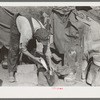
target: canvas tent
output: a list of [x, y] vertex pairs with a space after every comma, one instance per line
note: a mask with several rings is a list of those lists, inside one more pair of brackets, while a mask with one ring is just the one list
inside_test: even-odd
[[14, 14], [9, 11], [6, 9], [2, 7], [0, 7], [0, 48], [2, 48], [2, 46], [6, 46], [4, 47], [9, 48], [10, 32], [10, 22]]
[[66, 52], [66, 48], [67, 50], [71, 44], [76, 43], [76, 44], [79, 43], [79, 37], [77, 33], [77, 29], [72, 25], [69, 24], [71, 24], [69, 20], [75, 21], [75, 17], [73, 11], [71, 14], [71, 10], [67, 9], [67, 7], [63, 8], [65, 7], [61, 8], [54, 8], [52, 11], [51, 18], [52, 32], [54, 35], [54, 42], [58, 51], [60, 52], [58, 53], [64, 53]]
[[[53, 36], [54, 40], [53, 38], [55, 46], [55, 47], [58, 51], [60, 54], [64, 54], [66, 56], [64, 57], [65, 61], [64, 62], [71, 66], [71, 65], [73, 66], [75, 65], [75, 61], [76, 62], [80, 59], [81, 61], [81, 54], [83, 54], [79, 52], [82, 52], [81, 47], [81, 37], [83, 36], [80, 36], [79, 32], [81, 32], [81, 30], [78, 30], [75, 17], [75, 13], [73, 8], [69, 9], [68, 7], [56, 7], [58, 8], [53, 8], [51, 16], [51, 28], [52, 26], [51, 33], [52, 31], [54, 38]], [[74, 25], [75, 22], [75, 27]]]

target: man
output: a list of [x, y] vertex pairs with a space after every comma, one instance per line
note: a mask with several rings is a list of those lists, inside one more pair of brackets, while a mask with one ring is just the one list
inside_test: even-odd
[[[51, 62], [51, 55], [50, 48], [49, 39], [50, 33], [46, 31], [45, 27], [44, 27], [40, 21], [33, 18], [29, 16], [26, 17], [19, 14], [16, 14], [11, 22], [11, 32], [10, 47], [8, 55], [8, 61], [9, 77], [9, 81], [14, 83], [15, 79], [14, 75], [16, 70], [16, 66], [18, 62], [19, 58], [19, 53], [20, 51], [31, 59], [33, 62], [41, 64], [41, 58], [37, 57], [36, 57], [30, 53], [27, 49], [27, 45], [29, 41], [33, 38], [36, 39], [36, 40], [39, 45], [39, 42], [42, 43], [43, 47], [43, 53], [45, 56], [48, 67], [49, 73], [50, 74], [52, 75], [52, 71], [51, 71], [53, 68], [53, 66]], [[51, 85], [54, 83], [49, 84]], [[49, 82], [51, 82], [50, 79]], [[39, 50], [41, 49], [36, 49]]]
[[[85, 76], [84, 73], [88, 67], [89, 72], [87, 74], [86, 72], [87, 76], [87, 83], [92, 85], [94, 80], [95, 80], [96, 76], [97, 72], [98, 73], [100, 66], [100, 29], [99, 31], [100, 27], [100, 23], [99, 19], [92, 14], [88, 12], [85, 11], [88, 11], [80, 7], [78, 8], [77, 6], [77, 10], [79, 10], [78, 13], [77, 19], [82, 22], [87, 26], [87, 28], [84, 33], [84, 55], [85, 55], [83, 60], [82, 69], [83, 72], [82, 77], [84, 79], [86, 78], [86, 74]], [[86, 8], [89, 10], [91, 10], [91, 8], [89, 7]], [[92, 63], [89, 64], [89, 61], [92, 60]]]

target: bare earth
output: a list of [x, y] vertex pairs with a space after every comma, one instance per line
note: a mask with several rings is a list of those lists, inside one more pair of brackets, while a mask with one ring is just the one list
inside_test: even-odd
[[[3, 86], [18, 86], [16, 82], [12, 83], [9, 83], [8, 78], [8, 70], [3, 69], [1, 65], [0, 66], [0, 79], [4, 80], [3, 81], [2, 87]], [[62, 80], [59, 79], [54, 85], [55, 86], [90, 86], [88, 85], [84, 82], [80, 81], [76, 81], [72, 83], [66, 83]]]

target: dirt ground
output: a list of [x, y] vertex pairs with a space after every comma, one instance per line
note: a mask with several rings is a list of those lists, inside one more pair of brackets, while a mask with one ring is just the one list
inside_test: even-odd
[[[2, 87], [7, 86], [20, 86], [16, 83], [18, 82], [10, 83], [9, 84], [8, 77], [8, 70], [7, 69], [3, 69], [1, 65], [0, 66], [0, 79], [4, 80], [3, 81]], [[84, 82], [83, 82], [80, 80], [81, 81], [77, 80], [74, 82], [69, 83], [65, 82], [63, 81], [65, 80], [57, 79], [59, 80], [55, 82], [54, 86], [90, 86], [88, 85]], [[22, 85], [21, 84], [21, 86], [22, 86]]]

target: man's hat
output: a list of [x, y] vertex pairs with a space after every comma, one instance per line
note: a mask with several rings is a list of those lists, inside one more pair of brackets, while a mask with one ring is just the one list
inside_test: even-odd
[[50, 38], [48, 38], [51, 33], [46, 30], [47, 29], [41, 28], [39, 29], [35, 32], [34, 37], [35, 37], [43, 41], [45, 41], [49, 39]]

